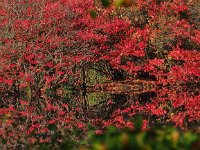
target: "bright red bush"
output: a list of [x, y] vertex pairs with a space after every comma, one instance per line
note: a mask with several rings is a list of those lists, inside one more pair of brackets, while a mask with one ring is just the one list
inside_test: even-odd
[[[195, 21], [195, 17], [191, 12], [196, 1], [173, 0], [175, 1], [137, 0], [129, 8], [121, 7], [116, 8], [112, 3], [108, 8], [104, 9], [99, 3], [92, 0], [34, 0], [24, 1], [12, 0], [8, 1], [4, 0], [0, 4], [0, 96], [1, 126], [0, 135], [4, 138], [8, 140], [8, 145], [18, 140], [24, 143], [47, 142], [51, 141], [51, 135], [58, 131], [62, 133], [63, 127], [70, 129], [74, 126], [81, 129], [86, 130], [86, 123], [90, 122], [98, 127], [98, 134], [102, 128], [109, 125], [114, 125], [118, 127], [127, 127], [134, 128], [134, 123], [129, 122], [136, 114], [140, 114], [145, 117], [144, 128], [151, 124], [150, 118], [155, 118], [154, 123], [158, 120], [163, 121], [171, 122], [183, 128], [186, 122], [198, 122], [200, 114], [199, 95], [199, 91], [194, 88], [194, 92], [188, 91], [185, 87], [190, 87], [191, 84], [198, 86], [200, 75], [200, 54], [199, 50], [200, 38], [199, 23]], [[80, 90], [84, 83], [87, 70], [95, 68], [95, 64], [101, 70], [109, 70], [106, 78], [115, 80], [113, 71], [124, 72], [128, 78], [137, 78], [138, 71], [148, 72], [150, 75], [155, 77], [157, 86], [156, 97], [152, 99], [150, 103], [142, 104], [131, 97], [129, 102], [122, 108], [115, 109], [107, 120], [102, 117], [87, 118], [85, 111], [88, 106], [85, 106], [83, 100], [77, 96], [71, 103], [64, 98], [56, 97], [55, 90], [60, 86], [68, 86]], [[112, 107], [113, 103], [109, 103], [106, 108]], [[22, 137], [28, 137], [28, 139], [20, 138]]]

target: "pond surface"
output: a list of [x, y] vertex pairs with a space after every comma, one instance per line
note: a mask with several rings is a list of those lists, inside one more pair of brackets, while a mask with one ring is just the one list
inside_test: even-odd
[[39, 93], [39, 97], [35, 100], [32, 96], [30, 102], [29, 100], [31, 93], [30, 87], [20, 93], [24, 99], [17, 100], [17, 96], [16, 93], [9, 91], [1, 96], [0, 121], [1, 126], [0, 131], [1, 136], [6, 140], [9, 147], [12, 147], [13, 143], [18, 144], [21, 142], [28, 143], [36, 141], [40, 143], [55, 141], [55, 138], [58, 142], [63, 137], [65, 137], [65, 130], [71, 134], [71, 130], [75, 128], [79, 131], [85, 131], [79, 133], [79, 136], [83, 136], [85, 134], [80, 134], [91, 129], [97, 131], [102, 131], [108, 126], [115, 126], [118, 128], [126, 128], [126, 127], [134, 129], [137, 117], [142, 117], [143, 121], [142, 128], [145, 129], [153, 128], [159, 126], [172, 126], [182, 131], [188, 130], [196, 132], [200, 132], [200, 86], [199, 82], [191, 82], [171, 84], [162, 84], [156, 80], [150, 79], [132, 78], [114, 81], [115, 80], [110, 80], [94, 71], [90, 71], [87, 75], [85, 83], [77, 88], [72, 88], [67, 84], [63, 84], [60, 86], [56, 86], [53, 88], [47, 88]]
[[[158, 81], [139, 79], [127, 79], [129, 80], [115, 81], [105, 81], [92, 84], [89, 83], [84, 89], [74, 93], [74, 94], [70, 93], [66, 94], [63, 98], [70, 95], [70, 99], [79, 99], [75, 105], [81, 108], [84, 118], [83, 120], [87, 122], [92, 122], [97, 125], [101, 128], [106, 126], [107, 124], [111, 124], [119, 127], [123, 127], [127, 126], [130, 121], [134, 122], [134, 116], [141, 115], [148, 123], [148, 127], [163, 126], [175, 126], [180, 129], [187, 130], [187, 129], [194, 130], [199, 132], [200, 122], [200, 105], [199, 101], [200, 97], [199, 93], [200, 91], [199, 87], [199, 83], [192, 84], [186, 83], [188, 84], [162, 85], [157, 82]], [[121, 117], [121, 120], [118, 118]]]

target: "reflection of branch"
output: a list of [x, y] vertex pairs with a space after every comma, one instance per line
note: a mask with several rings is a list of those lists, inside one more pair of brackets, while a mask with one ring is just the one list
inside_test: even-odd
[[84, 64], [82, 66], [82, 88], [81, 86], [82, 90], [82, 94], [84, 102], [85, 110], [87, 106], [86, 92], [86, 85], [87, 87], [86, 82], [86, 74]]
[[97, 107], [102, 104], [108, 101], [109, 100], [104, 100], [106, 101], [101, 101], [101, 102], [97, 104], [92, 106], [93, 107]]

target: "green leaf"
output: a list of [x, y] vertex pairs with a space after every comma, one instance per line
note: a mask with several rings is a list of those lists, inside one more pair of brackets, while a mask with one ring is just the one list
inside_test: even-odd
[[97, 17], [97, 15], [96, 11], [92, 10], [90, 11], [90, 15], [93, 19]]
[[111, 3], [110, 0], [101, 0], [103, 7], [109, 7]]
[[143, 122], [143, 120], [142, 116], [138, 115], [136, 116], [135, 117], [135, 125], [134, 123], [135, 127], [136, 130], [140, 130], [142, 126]]
[[48, 125], [48, 129], [51, 130], [55, 130], [53, 131], [57, 130], [57, 126], [54, 124], [50, 124], [52, 125]]
[[2, 139], [2, 143], [4, 146], [7, 142], [7, 140], [6, 139]]
[[118, 7], [119, 7], [123, 4], [124, 0], [116, 0], [115, 2], [115, 6]]

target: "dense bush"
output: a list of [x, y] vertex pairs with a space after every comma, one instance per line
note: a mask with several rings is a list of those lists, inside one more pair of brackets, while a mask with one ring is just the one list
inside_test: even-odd
[[[17, 147], [19, 142], [23, 145], [38, 143], [48, 143], [52, 141], [61, 141], [65, 129], [71, 133], [73, 126], [84, 132], [88, 130], [87, 126], [88, 122], [99, 131], [111, 125], [121, 128], [125, 127], [134, 128], [135, 124], [133, 121], [136, 114], [141, 114], [145, 119], [144, 123], [146, 128], [154, 127], [156, 123], [173, 125], [182, 130], [191, 129], [199, 131], [200, 101], [199, 89], [200, 69], [200, 50], [199, 0], [133, 0], [118, 0], [114, 1], [110, 0], [29, 0], [1, 0], [0, 5], [0, 127], [0, 136], [7, 149]], [[91, 70], [100, 77], [104, 81], [115, 82], [128, 80], [139, 89], [137, 94], [126, 96], [114, 93], [108, 99], [103, 96], [104, 100], [93, 106], [89, 106], [87, 91], [87, 87], [94, 83], [93, 88], [98, 87], [95, 81], [90, 82]], [[145, 96], [144, 91], [148, 92], [154, 90], [149, 96]], [[135, 79], [139, 80], [140, 85], [134, 83]], [[111, 94], [114, 87], [110, 86]]]

